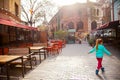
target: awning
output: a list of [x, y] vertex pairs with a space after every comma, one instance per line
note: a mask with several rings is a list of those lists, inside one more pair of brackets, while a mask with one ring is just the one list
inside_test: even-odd
[[120, 26], [120, 21], [118, 20], [116, 21], [110, 22], [108, 26], [108, 28], [114, 28], [118, 27], [119, 24]]
[[118, 27], [119, 24], [120, 26], [120, 21], [118, 20], [116, 21], [114, 21], [104, 24], [98, 28], [99, 29], [97, 30], [102, 29], [114, 28]]
[[26, 29], [27, 29], [31, 30], [32, 29], [27, 26], [23, 24], [16, 23], [16, 26], [15, 27]]
[[0, 24], [11, 26], [16, 26], [16, 23], [12, 21], [3, 19], [0, 18]]
[[37, 31], [37, 28], [33, 27], [28, 27], [32, 30]]
[[31, 27], [23, 24], [17, 23], [11, 20], [8, 20], [0, 18], [0, 24], [11, 26], [12, 26], [25, 29], [31, 30]]
[[109, 24], [110, 23], [106, 23], [102, 25], [97, 29], [102, 29], [106, 28]]

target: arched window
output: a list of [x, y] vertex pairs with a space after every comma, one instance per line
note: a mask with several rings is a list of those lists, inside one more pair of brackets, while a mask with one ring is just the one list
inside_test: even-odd
[[94, 20], [91, 24], [91, 30], [93, 30], [97, 28], [97, 22], [95, 21]]
[[78, 10], [78, 15], [81, 16], [82, 14], [81, 10], [82, 9]]
[[99, 16], [99, 9], [97, 9], [97, 16]]
[[81, 21], [77, 23], [77, 32], [79, 29], [83, 29], [83, 22]]
[[69, 30], [70, 29], [74, 29], [74, 23], [72, 22], [71, 21], [68, 25]]

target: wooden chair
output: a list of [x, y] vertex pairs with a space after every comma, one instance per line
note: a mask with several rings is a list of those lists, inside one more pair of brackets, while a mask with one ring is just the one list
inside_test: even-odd
[[61, 40], [59, 40], [58, 43], [59, 50], [62, 51], [63, 45], [63, 41]]
[[48, 57], [49, 55], [50, 54], [52, 53], [52, 46], [47, 46], [46, 49]]
[[64, 39], [62, 45], [64, 48], [66, 45], [66, 41]]
[[57, 43], [53, 43], [51, 51], [53, 55], [58, 54], [59, 54], [59, 49], [60, 51], [59, 47], [59, 44]]

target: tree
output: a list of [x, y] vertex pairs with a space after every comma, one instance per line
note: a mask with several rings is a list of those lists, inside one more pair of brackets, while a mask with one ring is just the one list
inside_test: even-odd
[[57, 31], [53, 34], [56, 36], [53, 36], [57, 39], [64, 39], [62, 40], [66, 39], [66, 38], [68, 34], [68, 32], [66, 31], [60, 30], [58, 31]]
[[51, 15], [50, 12], [51, 7], [53, 7], [53, 4], [48, 0], [21, 0], [21, 17], [31, 26], [33, 26], [33, 23], [35, 26], [35, 23], [42, 22], [46, 16], [47, 16]]

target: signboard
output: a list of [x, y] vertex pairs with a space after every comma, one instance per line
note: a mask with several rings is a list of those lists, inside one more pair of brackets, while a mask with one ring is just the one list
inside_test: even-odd
[[76, 29], [69, 29], [68, 32], [76, 32]]

